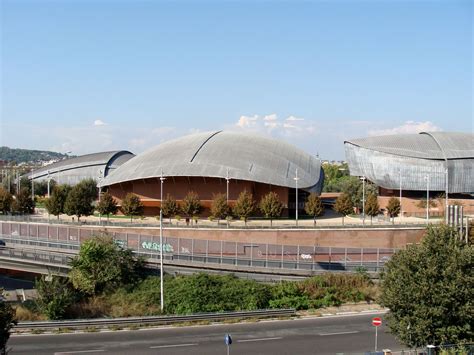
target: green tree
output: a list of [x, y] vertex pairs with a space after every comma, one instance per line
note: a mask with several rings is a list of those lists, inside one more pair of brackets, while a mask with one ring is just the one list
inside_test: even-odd
[[179, 211], [179, 206], [175, 198], [169, 194], [167, 194], [165, 200], [163, 200], [162, 205], [162, 211], [164, 216], [168, 216], [169, 218], [169, 222], [171, 225], [171, 218], [176, 215]]
[[[364, 185], [360, 178], [355, 176], [348, 176], [342, 180], [340, 184], [340, 192], [348, 194], [351, 198], [353, 206], [358, 208], [360, 211], [362, 208], [362, 198], [364, 194]], [[377, 186], [373, 184], [366, 180], [365, 185], [365, 195], [367, 196], [371, 194], [378, 195]]]
[[98, 212], [102, 215], [106, 215], [107, 216], [107, 220], [109, 220], [109, 215], [111, 214], [115, 215], [118, 211], [118, 207], [116, 202], [112, 195], [108, 192], [106, 192], [101, 195], [100, 201], [97, 206], [97, 208]]
[[270, 219], [271, 227], [272, 225], [272, 219], [281, 216], [282, 211], [283, 209], [283, 205], [280, 200], [278, 194], [272, 191], [267, 194], [263, 196], [259, 204], [259, 208], [262, 212], [265, 217]]
[[474, 322], [474, 264], [474, 247], [460, 241], [457, 230], [444, 226], [429, 226], [420, 245], [412, 245], [395, 253], [391, 260], [385, 264], [384, 271], [381, 275], [381, 304], [390, 309], [388, 316], [388, 325], [392, 333], [405, 344], [411, 347], [445, 344], [456, 344], [464, 342], [472, 342], [474, 338], [473, 326]]
[[95, 295], [114, 290], [123, 285], [132, 285], [141, 280], [143, 272], [144, 264], [144, 260], [140, 258], [136, 258], [131, 249], [123, 249], [114, 242], [113, 238], [107, 235], [100, 235], [91, 238], [82, 244], [79, 253], [71, 262], [71, 270], [69, 273], [69, 277], [74, 287], [88, 295]]
[[[45, 180], [41, 180], [43, 181], [34, 181], [34, 191], [36, 196], [45, 196], [47, 193], [47, 181]], [[55, 180], [51, 180], [50, 183], [50, 191], [54, 190], [54, 188], [57, 184], [53, 181]], [[53, 186], [51, 186], [51, 183], [53, 183]]]
[[353, 213], [354, 208], [353, 203], [351, 198], [347, 193], [343, 193], [336, 199], [334, 207], [334, 210], [339, 213], [342, 214], [342, 223], [344, 226], [344, 217], [349, 214]]
[[202, 208], [202, 207], [198, 194], [193, 191], [189, 191], [187, 195], [184, 197], [181, 208], [182, 212], [186, 215], [190, 217], [192, 217], [197, 216], [200, 212]]
[[13, 200], [12, 195], [8, 191], [3, 188], [0, 188], [0, 210], [3, 214], [7, 214], [11, 209], [11, 205]]
[[22, 189], [20, 192], [16, 197], [17, 205], [17, 211], [15, 212], [18, 212], [22, 214], [30, 214], [34, 213], [35, 204], [32, 198], [31, 197], [31, 192], [26, 188]]
[[238, 198], [235, 203], [233, 210], [236, 216], [244, 220], [246, 226], [248, 217], [252, 215], [255, 211], [256, 207], [255, 206], [255, 202], [251, 193], [245, 190], [240, 193]]
[[45, 206], [49, 214], [56, 215], [59, 220], [59, 216], [63, 213], [65, 213], [65, 202], [69, 193], [71, 189], [70, 185], [56, 185], [53, 190], [51, 196], [45, 202]]
[[94, 206], [92, 204], [95, 198], [95, 193], [93, 194], [91, 193], [89, 183], [86, 179], [71, 188], [67, 195], [64, 205], [64, 211], [68, 216], [76, 215], [79, 221], [81, 216], [88, 216], [92, 214], [94, 210]]
[[213, 198], [210, 213], [211, 211], [211, 216], [217, 219], [219, 225], [220, 219], [225, 219], [230, 213], [230, 208], [227, 202], [227, 198], [225, 194], [221, 193], [217, 193], [219, 194], [213, 195]]
[[399, 199], [395, 197], [391, 197], [388, 202], [387, 205], [387, 211], [389, 215], [392, 219], [392, 223], [394, 223], [394, 218], [396, 217], [400, 214], [401, 208], [400, 200]]
[[324, 206], [323, 206], [321, 198], [315, 193], [311, 193], [308, 197], [304, 207], [307, 214], [313, 217], [314, 221], [314, 225], [316, 225], [316, 217], [320, 216], [324, 214]]
[[10, 331], [17, 322], [15, 318], [15, 312], [13, 308], [4, 300], [3, 295], [3, 289], [0, 289], [0, 354], [7, 354], [7, 350], [6, 346], [10, 335]]
[[37, 298], [35, 299], [35, 303], [40, 311], [49, 319], [53, 320], [64, 319], [67, 315], [67, 309], [74, 303], [76, 296], [71, 284], [69, 283], [67, 278], [53, 276], [51, 281], [47, 281], [45, 276], [43, 276], [35, 281], [35, 286], [37, 293]]
[[124, 215], [130, 216], [130, 220], [132, 223], [133, 219], [133, 216], [141, 216], [143, 213], [144, 207], [139, 197], [132, 193], [128, 193], [122, 201], [121, 208]]
[[81, 190], [85, 197], [86, 198], [91, 201], [95, 201], [98, 197], [98, 193], [97, 182], [93, 179], [89, 178], [81, 181], [77, 184], [81, 186]]
[[366, 199], [365, 204], [365, 211], [366, 215], [370, 216], [371, 226], [372, 224], [373, 217], [378, 215], [379, 214], [380, 206], [379, 207], [377, 196], [373, 194], [369, 194]]

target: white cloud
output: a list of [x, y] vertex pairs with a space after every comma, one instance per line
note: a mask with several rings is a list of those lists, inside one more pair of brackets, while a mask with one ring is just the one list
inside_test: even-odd
[[240, 127], [241, 128], [251, 127], [255, 125], [259, 117], [258, 115], [250, 116], [243, 116], [245, 115], [241, 116], [236, 124], [236, 126]]
[[288, 123], [284, 123], [283, 126], [285, 128], [290, 129], [294, 129], [298, 128], [298, 127], [292, 124]]
[[289, 116], [287, 119], [286, 117], [286, 121], [304, 121], [304, 118], [300, 118], [290, 115], [292, 116]]
[[95, 120], [93, 124], [95, 126], [105, 126], [106, 124], [105, 122], [99, 119], [97, 120]]
[[431, 121], [419, 122], [411, 121], [407, 121], [403, 124], [392, 128], [382, 129], [374, 129], [368, 131], [368, 135], [373, 136], [381, 135], [404, 134], [414, 134], [422, 132], [426, 132], [441, 131], [441, 128], [437, 126]]
[[264, 121], [276, 121], [278, 118], [276, 114], [271, 114], [269, 115], [265, 115], [263, 118]]
[[277, 122], [273, 121], [266, 121], [265, 123], [264, 121], [264, 126], [270, 128], [268, 129], [273, 129], [278, 127], [279, 126], [281, 125]]

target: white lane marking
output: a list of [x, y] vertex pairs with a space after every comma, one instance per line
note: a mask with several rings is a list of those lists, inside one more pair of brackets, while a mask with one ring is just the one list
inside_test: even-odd
[[155, 346], [151, 346], [150, 349], [164, 348], [181, 347], [186, 347], [199, 345], [196, 343], [188, 343], [186, 344], [177, 344], [165, 345]]
[[359, 333], [359, 331], [346, 331], [348, 332], [343, 332], [327, 333], [319, 333], [320, 336], [328, 336], [335, 335], [352, 334]]
[[95, 349], [93, 350], [89, 350], [75, 351], [57, 352], [53, 354], [56, 355], [62, 355], [71, 354], [86, 353], [103, 352], [106, 350], [99, 349]]
[[254, 342], [261, 341], [278, 340], [284, 338], [282, 337], [272, 337], [270, 338], [263, 338], [251, 339], [237, 340], [237, 342], [242, 342], [240, 343], [247, 342]]

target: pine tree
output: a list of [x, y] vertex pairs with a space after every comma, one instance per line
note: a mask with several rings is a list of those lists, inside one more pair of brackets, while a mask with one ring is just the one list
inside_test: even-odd
[[227, 199], [226, 195], [222, 193], [219, 193], [213, 196], [213, 200], [211, 206], [211, 216], [218, 219], [218, 225], [220, 221], [220, 219], [225, 219], [230, 213], [230, 209], [228, 204], [227, 203]]
[[304, 207], [307, 214], [313, 217], [314, 221], [314, 225], [316, 225], [316, 217], [320, 216], [324, 214], [324, 207], [322, 203], [321, 199], [317, 194], [313, 193], [311, 193], [308, 197]]
[[130, 218], [131, 222], [133, 222], [133, 216], [139, 216], [143, 214], [144, 207], [139, 197], [136, 195], [132, 193], [128, 193], [122, 201], [121, 208], [122, 212], [126, 215], [131, 217]]
[[244, 220], [246, 226], [248, 217], [252, 215], [255, 211], [255, 203], [253, 199], [253, 195], [245, 189], [239, 195], [238, 199], [237, 199], [233, 209], [234, 213], [240, 218]]
[[283, 209], [283, 205], [280, 200], [278, 194], [272, 191], [267, 194], [268, 195], [263, 196], [260, 202], [259, 207], [263, 214], [266, 218], [270, 218], [271, 225], [272, 227], [272, 222], [273, 218], [279, 217], [281, 214]]
[[106, 192], [101, 195], [100, 201], [97, 206], [97, 209], [101, 215], [107, 215], [107, 220], [109, 220], [109, 215], [111, 214], [115, 215], [118, 211], [118, 207], [116, 202], [112, 195], [108, 192]]
[[365, 211], [366, 215], [370, 216], [371, 226], [373, 217], [378, 215], [379, 214], [380, 206], [379, 207], [377, 196], [373, 194], [369, 194], [365, 202]]
[[344, 193], [343, 193], [336, 199], [334, 207], [334, 210], [339, 213], [342, 214], [342, 223], [344, 226], [344, 216], [348, 215], [352, 213], [353, 213], [354, 208], [353, 203], [350, 196], [348, 194]]

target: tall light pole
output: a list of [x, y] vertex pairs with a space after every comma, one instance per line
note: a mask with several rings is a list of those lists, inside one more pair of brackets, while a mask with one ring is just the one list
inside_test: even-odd
[[295, 181], [296, 197], [295, 216], [296, 226], [298, 226], [298, 179], [299, 181], [298, 174], [298, 169], [295, 170], [295, 175], [294, 179]]
[[227, 205], [229, 202], [229, 183], [230, 181], [229, 170], [227, 167], [226, 180], [226, 191]]
[[445, 212], [446, 224], [448, 221], [448, 214], [449, 196], [448, 198], [449, 192], [449, 171], [448, 162], [446, 159], [445, 180], [446, 184], [445, 185], [445, 190], [446, 188], [445, 195]]
[[31, 181], [32, 191], [32, 199], [34, 202], [34, 195], [35, 197], [34, 192], [34, 180], [32, 177]]
[[427, 190], [426, 207], [426, 222], [428, 225], [429, 221], [429, 188], [429, 174], [425, 175], [425, 179], [427, 183]]
[[48, 169], [47, 176], [47, 195], [49, 199], [50, 197], [50, 181], [51, 179], [49, 170]]
[[400, 195], [399, 199], [400, 197], [400, 218], [404, 217], [403, 216], [402, 209], [402, 172], [400, 167], [399, 171], [400, 187], [399, 195]]
[[363, 223], [365, 226], [365, 182], [366, 178], [367, 177], [363, 176], [359, 179], [361, 179], [363, 183], [363, 194], [362, 201], [363, 217]]
[[163, 268], [163, 214], [162, 210], [163, 192], [163, 184], [165, 180], [163, 176], [163, 171], [161, 171], [160, 184], [161, 189], [160, 196], [160, 306], [162, 313], [164, 309], [164, 283], [163, 279], [164, 275]]
[[[103, 176], [103, 171], [101, 170], [99, 170], [98, 183], [98, 201], [99, 205], [101, 201], [101, 184]], [[99, 225], [101, 222], [101, 214], [99, 209]]]

